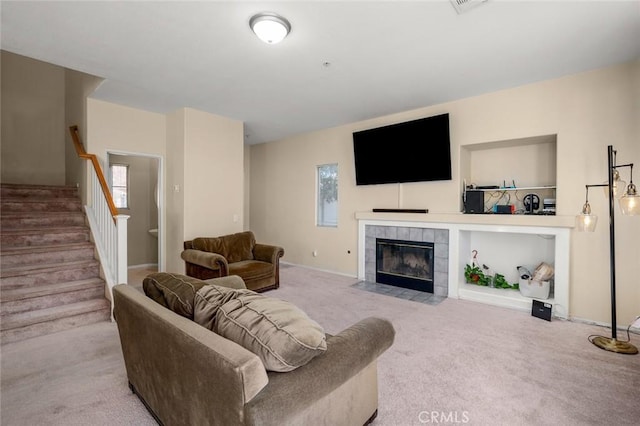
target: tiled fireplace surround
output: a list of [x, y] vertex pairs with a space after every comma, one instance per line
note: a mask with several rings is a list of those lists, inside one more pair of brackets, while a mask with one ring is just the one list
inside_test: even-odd
[[376, 280], [376, 239], [379, 238], [408, 241], [434, 243], [434, 270], [433, 279], [434, 289], [433, 294], [436, 296], [447, 297], [449, 276], [448, 272], [449, 254], [449, 231], [446, 229], [437, 229], [394, 226], [365, 225], [365, 281], [374, 283]]

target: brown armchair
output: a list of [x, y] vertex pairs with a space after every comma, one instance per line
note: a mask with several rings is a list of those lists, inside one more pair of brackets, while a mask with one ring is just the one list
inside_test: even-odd
[[243, 279], [248, 289], [258, 292], [279, 288], [279, 258], [284, 255], [284, 249], [280, 247], [257, 243], [253, 232], [246, 231], [229, 235], [210, 238], [197, 238], [184, 242], [184, 250], [181, 255], [186, 264], [186, 275], [203, 280], [231, 275], [238, 275]]

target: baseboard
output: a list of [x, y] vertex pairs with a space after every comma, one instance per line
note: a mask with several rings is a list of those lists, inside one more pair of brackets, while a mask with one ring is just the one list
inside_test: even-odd
[[325, 269], [317, 268], [306, 265], [297, 264], [289, 262], [281, 261], [280, 260], [280, 264], [284, 264], [286, 265], [293, 266], [316, 271], [329, 273], [346, 277], [353, 278], [357, 278], [357, 275], [354, 275]]
[[[570, 321], [589, 325], [593, 325], [605, 328], [611, 328], [611, 323], [602, 322], [598, 321], [581, 318], [575, 317], [570, 317]], [[627, 329], [632, 333], [636, 334], [640, 334], [640, 328], [632, 327], [629, 325], [617, 325], [616, 329], [626, 333]]]
[[144, 264], [132, 265], [128, 266], [128, 270], [135, 269], [140, 269], [155, 268], [157, 269], [158, 268], [158, 264], [156, 263], [147, 263], [149, 264]]

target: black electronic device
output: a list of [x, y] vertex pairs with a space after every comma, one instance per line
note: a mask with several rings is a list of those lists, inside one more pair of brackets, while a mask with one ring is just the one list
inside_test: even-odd
[[510, 204], [506, 205], [496, 205], [494, 208], [494, 213], [499, 214], [514, 214], [515, 210], [514, 206]]
[[537, 317], [543, 319], [547, 321], [551, 321], [552, 309], [552, 304], [545, 302], [539, 301], [534, 299], [532, 305], [532, 316]]
[[474, 190], [465, 190], [464, 209], [464, 213], [469, 214], [480, 214], [484, 213], [484, 191]]
[[523, 199], [523, 203], [525, 210], [526, 213], [533, 213], [540, 208], [540, 199], [538, 195], [534, 193], [530, 193], [525, 195]]
[[373, 208], [372, 211], [378, 213], [428, 213], [428, 209], [403, 209], [397, 208], [399, 209], [389, 208]]
[[365, 185], [393, 183], [452, 180], [449, 123], [449, 114], [439, 115], [387, 126], [354, 132], [353, 137], [356, 185]]

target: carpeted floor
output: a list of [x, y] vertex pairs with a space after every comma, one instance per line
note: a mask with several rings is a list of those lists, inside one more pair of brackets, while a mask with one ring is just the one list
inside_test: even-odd
[[[379, 415], [374, 425], [466, 424], [475, 425], [635, 425], [640, 415], [637, 393], [640, 388], [640, 355], [631, 356], [610, 353], [594, 347], [586, 338], [591, 334], [609, 334], [609, 330], [584, 324], [557, 320], [546, 322], [521, 312], [449, 298], [434, 306], [354, 288], [356, 279], [288, 265], [281, 265], [281, 288], [266, 294], [293, 302], [332, 333], [336, 333], [362, 318], [369, 316], [387, 317], [393, 323], [397, 333], [395, 343], [379, 360]], [[0, 423], [4, 425], [151, 425], [156, 424], [135, 396], [129, 392], [115, 323], [102, 323], [2, 346], [1, 399]], [[634, 335], [631, 342], [640, 347], [640, 339]]]

